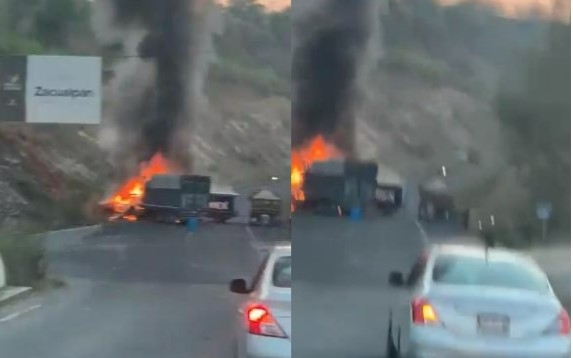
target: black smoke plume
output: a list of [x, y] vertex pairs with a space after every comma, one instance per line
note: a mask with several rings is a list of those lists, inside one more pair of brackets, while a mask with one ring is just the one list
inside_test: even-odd
[[368, 53], [368, 46], [375, 30], [372, 20], [372, 12], [377, 9], [377, 0], [324, 0], [317, 6], [307, 11], [302, 9], [298, 20], [294, 20], [293, 31], [295, 38], [295, 49], [293, 54], [292, 75], [294, 88], [292, 146], [297, 149], [317, 135], [322, 135], [349, 156], [355, 155], [355, 121], [356, 109], [360, 95], [359, 77], [364, 58]]
[[138, 55], [142, 59], [153, 63], [155, 75], [155, 84], [131, 111], [131, 118], [121, 118], [123, 129], [138, 132], [137, 150], [142, 161], [149, 159], [154, 153], [161, 153], [178, 166], [187, 170], [191, 170], [191, 160], [188, 148], [177, 142], [181, 137], [178, 132], [190, 130], [190, 115], [186, 109], [187, 98], [190, 94], [189, 81], [190, 68], [192, 63], [193, 19], [192, 15], [195, 1], [191, 0], [112, 0], [114, 23], [119, 28], [138, 28], [147, 32], [138, 46]]

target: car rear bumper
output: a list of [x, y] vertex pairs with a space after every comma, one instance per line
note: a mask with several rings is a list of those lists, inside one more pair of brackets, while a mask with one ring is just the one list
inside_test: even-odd
[[412, 328], [410, 336], [410, 357], [415, 358], [477, 358], [481, 357], [496, 358], [571, 358], [571, 338], [557, 336], [549, 337], [496, 341], [491, 339], [485, 340], [456, 336], [442, 329], [424, 328]]
[[291, 342], [289, 339], [268, 337], [263, 336], [247, 335], [246, 342], [246, 356], [249, 358], [291, 358]]

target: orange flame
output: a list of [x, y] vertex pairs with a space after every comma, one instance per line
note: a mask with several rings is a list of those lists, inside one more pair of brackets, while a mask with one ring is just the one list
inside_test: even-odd
[[[139, 173], [122, 184], [115, 193], [108, 198], [105, 202], [113, 211], [120, 214], [125, 213], [131, 208], [136, 208], [140, 202], [144, 194], [145, 183], [154, 175], [159, 174], [165, 174], [172, 171], [168, 162], [161, 154], [157, 153], [147, 162], [141, 164]], [[125, 217], [125, 218], [133, 221], [133, 216]]]
[[[301, 148], [291, 152], [291, 196], [296, 201], [304, 201], [305, 199], [304, 193], [302, 188], [304, 179], [304, 174], [309, 167], [315, 162], [338, 158], [342, 156], [341, 152], [335, 148], [332, 144], [328, 143], [321, 135], [314, 138], [307, 144]], [[291, 203], [291, 211], [294, 211], [294, 207]]]

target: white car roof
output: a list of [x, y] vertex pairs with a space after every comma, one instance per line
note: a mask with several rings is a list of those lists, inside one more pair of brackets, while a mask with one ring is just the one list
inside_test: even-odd
[[485, 259], [486, 257], [490, 260], [509, 261], [524, 261], [538, 267], [538, 266], [534, 259], [523, 253], [518, 251], [505, 248], [495, 247], [486, 248], [485, 246], [481, 245], [443, 244], [437, 244], [432, 246], [430, 250], [433, 254], [435, 256], [442, 254], [451, 254], [463, 256], [482, 257]]
[[292, 251], [292, 245], [290, 242], [284, 241], [286, 242], [279, 242], [272, 246], [270, 250], [271, 253], [275, 253], [279, 256], [290, 256]]
[[280, 258], [289, 257], [291, 256], [291, 242], [279, 242], [269, 247], [268, 251], [269, 259], [266, 264], [264, 277], [262, 281], [263, 284], [262, 289], [263, 290], [262, 294], [266, 296], [270, 293], [277, 290], [271, 283], [272, 278], [272, 274], [275, 265]]

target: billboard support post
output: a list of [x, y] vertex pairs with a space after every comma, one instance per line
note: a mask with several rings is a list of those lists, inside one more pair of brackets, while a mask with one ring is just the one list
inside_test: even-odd
[[548, 202], [544, 202], [542, 203], [538, 203], [536, 209], [536, 213], [537, 217], [541, 222], [541, 237], [542, 241], [546, 241], [548, 232], [548, 222], [551, 216], [552, 212], [552, 204]]

